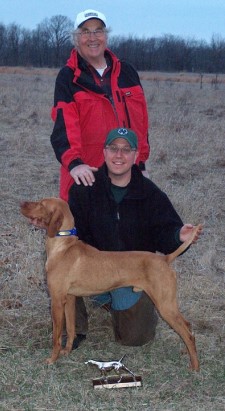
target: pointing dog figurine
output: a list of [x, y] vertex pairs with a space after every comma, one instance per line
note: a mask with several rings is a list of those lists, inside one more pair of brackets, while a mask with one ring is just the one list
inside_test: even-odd
[[[126, 354], [124, 355], [123, 355], [119, 361], [112, 361], [106, 362], [91, 360], [90, 360], [84, 363], [96, 366], [101, 372], [103, 378], [107, 381], [107, 377], [106, 373], [112, 371], [110, 370], [115, 370], [118, 375], [121, 370], [125, 370], [126, 371], [133, 376], [134, 381], [136, 381], [135, 375], [134, 375], [132, 371], [127, 368], [122, 362], [122, 361]], [[122, 379], [122, 375], [120, 375], [120, 377], [117, 383], [120, 383]]]

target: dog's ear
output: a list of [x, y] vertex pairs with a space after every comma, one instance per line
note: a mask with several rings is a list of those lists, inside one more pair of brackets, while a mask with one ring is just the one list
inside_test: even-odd
[[52, 238], [55, 237], [60, 228], [62, 224], [63, 218], [63, 214], [61, 210], [55, 209], [57, 210], [53, 211], [52, 215], [49, 222], [47, 229], [47, 232], [48, 236]]

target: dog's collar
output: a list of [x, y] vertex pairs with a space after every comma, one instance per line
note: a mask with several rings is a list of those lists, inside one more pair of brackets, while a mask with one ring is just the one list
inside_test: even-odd
[[67, 230], [62, 230], [57, 232], [56, 236], [77, 236], [77, 231], [75, 227], [73, 229]]

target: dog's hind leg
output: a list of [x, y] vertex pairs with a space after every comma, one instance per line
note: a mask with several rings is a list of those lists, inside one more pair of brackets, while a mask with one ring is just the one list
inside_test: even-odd
[[175, 283], [173, 288], [167, 288], [166, 292], [158, 298], [154, 292], [154, 296], [151, 290], [144, 290], [152, 299], [155, 305], [161, 316], [182, 339], [186, 346], [190, 357], [190, 369], [198, 371], [199, 369], [199, 361], [197, 356], [197, 352], [195, 342], [195, 338], [191, 332], [190, 324], [182, 315], [179, 310], [176, 299], [176, 292], [175, 294], [176, 287]]
[[195, 342], [195, 338], [191, 332], [187, 323], [184, 319], [179, 310], [177, 306], [173, 307], [169, 307], [166, 305], [161, 305], [159, 309], [160, 314], [165, 321], [173, 328], [182, 339], [186, 346], [190, 357], [190, 369], [198, 371], [199, 369], [199, 364]]
[[65, 355], [69, 354], [71, 352], [75, 335], [75, 317], [76, 319], [75, 311], [76, 303], [75, 305], [76, 299], [75, 295], [67, 294], [65, 308], [65, 316], [66, 324], [67, 340], [66, 345], [64, 349], [61, 349], [60, 354]]
[[188, 351], [190, 358], [190, 367], [192, 370], [199, 371], [199, 362], [195, 343], [195, 339], [194, 335], [190, 332], [189, 327], [187, 327], [186, 322], [187, 321], [183, 319], [183, 317], [178, 310], [177, 312], [169, 313], [167, 311], [166, 315], [161, 313], [161, 314], [167, 322], [180, 336], [184, 342]]

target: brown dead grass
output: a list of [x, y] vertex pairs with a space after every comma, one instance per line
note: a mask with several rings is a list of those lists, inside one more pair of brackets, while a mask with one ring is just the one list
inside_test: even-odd
[[[204, 224], [204, 235], [200, 242], [176, 260], [175, 267], [178, 272], [178, 285], [181, 310], [192, 323], [200, 359], [201, 373], [190, 373], [187, 369], [188, 357], [179, 355], [182, 345], [179, 338], [164, 322], [160, 321], [155, 342], [151, 345], [137, 348], [121, 347], [114, 343], [108, 313], [93, 309], [88, 302], [90, 328], [87, 341], [67, 358], [61, 358], [53, 367], [48, 367], [42, 362], [51, 349], [51, 323], [44, 268], [45, 255], [44, 244], [44, 233], [31, 228], [19, 213], [20, 200], [58, 195], [58, 165], [49, 142], [52, 126], [50, 115], [56, 71], [48, 69], [1, 68], [0, 122], [1, 168], [1, 205], [0, 310], [1, 335], [0, 340], [0, 409], [5, 410], [138, 410], [208, 410], [221, 411], [225, 409], [224, 390], [224, 339], [225, 335], [224, 320], [225, 316], [224, 289], [225, 274], [224, 241], [225, 222], [224, 181], [225, 166], [224, 157], [224, 138], [225, 120], [224, 83], [220, 83], [216, 89], [207, 81], [201, 90], [197, 81], [173, 81], [171, 74], [168, 81], [158, 81], [159, 73], [140, 73], [148, 102], [151, 121], [150, 139], [152, 152], [148, 165], [151, 177], [168, 194], [184, 221]], [[98, 371], [83, 364], [88, 359], [116, 359], [127, 353], [126, 366], [143, 376], [143, 387], [138, 389], [93, 391], [91, 380], [98, 375]]]
[[52, 76], [54, 77], [57, 75], [58, 71], [58, 69], [46, 68], [38, 68], [30, 66], [31, 67], [15, 66], [17, 67], [0, 66], [0, 74], [19, 74], [26, 75], [26, 76], [30, 74], [31, 75]]
[[225, 75], [221, 74], [197, 73], [179, 72], [178, 73], [152, 72], [145, 72], [143, 71], [139, 73], [142, 80], [147, 80], [156, 82], [161, 81], [187, 83], [197, 83], [210, 84], [213, 86], [225, 83]]

